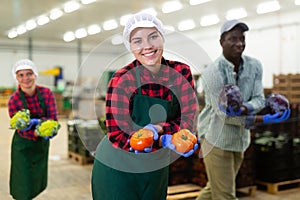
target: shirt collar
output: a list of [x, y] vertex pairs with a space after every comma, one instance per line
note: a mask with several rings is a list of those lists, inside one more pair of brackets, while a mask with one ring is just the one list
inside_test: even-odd
[[170, 71], [170, 67], [167, 61], [163, 58], [162, 57], [161, 67], [160, 71], [155, 75], [154, 75], [146, 68], [137, 60], [135, 62], [135, 67], [139, 67], [141, 75], [148, 81], [152, 80], [153, 79], [158, 79], [162, 81], [168, 81], [169, 79]]

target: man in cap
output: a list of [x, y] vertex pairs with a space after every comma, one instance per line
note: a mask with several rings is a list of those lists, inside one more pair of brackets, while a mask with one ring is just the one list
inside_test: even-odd
[[[245, 47], [245, 32], [249, 30], [249, 26], [244, 23], [234, 19], [225, 22], [221, 27], [220, 40], [220, 44], [222, 48], [222, 55], [203, 71], [202, 76], [202, 84], [204, 89], [205, 101], [205, 106], [199, 115], [198, 122], [198, 135], [205, 138], [201, 146], [208, 179], [208, 182], [199, 195], [196, 200], [218, 200], [216, 199], [236, 200], [236, 189], [235, 180], [243, 160], [245, 150], [249, 147], [250, 141], [250, 133], [249, 129], [256, 123], [262, 123], [279, 122], [288, 118], [290, 114], [290, 110], [286, 110], [283, 114], [265, 115], [255, 115], [265, 106], [265, 101], [262, 80], [262, 64], [256, 59], [243, 54]], [[243, 99], [243, 105], [237, 110], [224, 108], [219, 104], [218, 99], [220, 93], [224, 85], [231, 84], [238, 86], [241, 92]]]
[[16, 129], [13, 138], [11, 148], [10, 190], [10, 193], [14, 199], [33, 199], [43, 191], [47, 187], [48, 165], [49, 139], [54, 136], [46, 137], [42, 137], [37, 134], [36, 127], [43, 120], [48, 120], [48, 119], [57, 121], [57, 115], [56, 104], [54, 96], [50, 89], [36, 84], [38, 73], [37, 68], [31, 60], [27, 59], [23, 59], [16, 62], [12, 69], [12, 74], [18, 85], [17, 89], [11, 96], [8, 103], [9, 116], [12, 118], [18, 112], [24, 109], [29, 110], [30, 116], [30, 121], [24, 129]]

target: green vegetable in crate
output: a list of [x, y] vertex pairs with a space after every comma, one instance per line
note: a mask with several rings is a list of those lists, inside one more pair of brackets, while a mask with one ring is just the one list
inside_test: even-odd
[[58, 131], [60, 127], [60, 125], [57, 121], [53, 120], [47, 120], [45, 121], [44, 121], [38, 125], [37, 124], [36, 131], [36, 132], [39, 136], [44, 137], [48, 137], [56, 134]]
[[15, 129], [21, 130], [26, 128], [29, 125], [30, 121], [30, 111], [27, 109], [23, 109], [21, 110], [14, 114], [14, 115], [10, 120], [10, 128]]

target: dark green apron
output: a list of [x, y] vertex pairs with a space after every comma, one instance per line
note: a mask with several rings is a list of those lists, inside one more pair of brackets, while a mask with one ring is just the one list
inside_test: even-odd
[[[10, 183], [10, 193], [14, 199], [21, 200], [29, 200], [35, 197], [45, 189], [47, 185], [48, 163], [49, 141], [39, 138], [35, 141], [26, 139], [21, 137], [16, 130], [13, 137], [11, 149], [11, 160]], [[40, 118], [46, 115], [46, 107], [44, 102], [38, 89], [37, 88], [38, 99], [41, 106], [43, 110], [43, 116], [31, 115], [30, 118]], [[20, 90], [20, 94], [24, 109], [28, 109], [25, 97], [23, 91]]]
[[[102, 140], [98, 146], [94, 162], [92, 174], [92, 194], [94, 200], [166, 200], [168, 181], [168, 166], [170, 162], [170, 152], [167, 148], [162, 148], [154, 152], [146, 153], [136, 154], [112, 147], [112, 146], [106, 135]], [[134, 128], [142, 127], [150, 123], [165, 122], [163, 121], [174, 119], [177, 113], [180, 113], [179, 104], [173, 100], [169, 101], [142, 95], [141, 90], [140, 76], [137, 69], [136, 77], [137, 75], [138, 94], [134, 96], [133, 103], [133, 109], [132, 118], [135, 123]], [[154, 106], [156, 106], [161, 109], [148, 110]], [[160, 113], [166, 113], [163, 115]]]

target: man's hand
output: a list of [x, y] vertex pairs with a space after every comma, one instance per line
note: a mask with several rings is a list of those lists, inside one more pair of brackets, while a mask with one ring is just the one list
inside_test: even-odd
[[266, 123], [279, 123], [283, 121], [288, 119], [290, 117], [290, 113], [291, 113], [290, 109], [285, 110], [283, 113], [278, 112], [274, 114], [269, 114], [263, 115], [263, 122]]
[[234, 109], [230, 106], [226, 109], [221, 105], [219, 103], [219, 109], [223, 112], [228, 116], [233, 117], [240, 116], [242, 113], [242, 108], [238, 108], [240, 109], [238, 111], [234, 111]]

